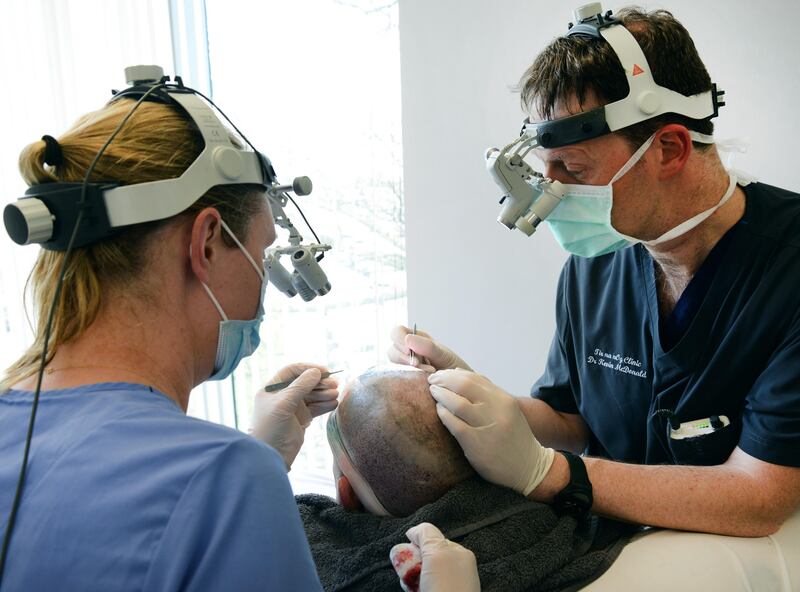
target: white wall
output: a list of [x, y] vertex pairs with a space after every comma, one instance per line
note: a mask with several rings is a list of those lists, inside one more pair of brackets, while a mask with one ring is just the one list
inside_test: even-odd
[[[460, 353], [474, 367], [511, 392], [523, 395], [541, 372], [554, 328], [554, 297], [558, 274], [565, 257], [545, 228], [528, 239], [497, 224], [499, 192], [484, 170], [483, 155], [486, 148], [509, 142], [518, 134], [522, 117], [517, 95], [510, 91], [535, 55], [554, 37], [563, 33], [571, 16], [572, 3], [537, 0], [400, 0], [400, 18], [409, 318]], [[695, 0], [676, 0], [664, 4], [646, 3], [645, 8], [668, 8], [688, 28], [714, 81], [727, 91], [727, 104], [717, 121], [717, 137], [749, 136], [750, 152], [737, 158], [736, 166], [756, 174], [763, 181], [800, 192], [798, 157], [800, 73], [796, 28], [800, 18], [800, 2], [789, 0], [761, 2], [699, 2]]]

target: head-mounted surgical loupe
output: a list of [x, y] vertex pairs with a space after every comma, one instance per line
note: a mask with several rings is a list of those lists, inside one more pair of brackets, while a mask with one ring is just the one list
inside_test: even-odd
[[608, 11], [604, 14], [600, 3], [595, 2], [580, 7], [574, 11], [575, 24], [570, 23], [566, 38], [575, 36], [605, 39], [621, 61], [629, 88], [628, 95], [620, 100], [564, 118], [534, 123], [526, 119], [520, 137], [503, 148], [490, 148], [486, 153], [487, 170], [504, 194], [500, 202], [503, 206], [498, 221], [511, 230], [516, 227], [530, 237], [536, 228], [559, 204], [565, 193], [558, 182], [546, 179], [525, 162], [525, 157], [536, 147], [554, 148], [592, 139], [668, 113], [673, 113], [699, 120], [715, 117], [722, 105], [724, 92], [713, 85], [711, 90], [691, 96], [686, 96], [657, 84], [653, 78], [648, 62], [639, 44], [625, 26]]

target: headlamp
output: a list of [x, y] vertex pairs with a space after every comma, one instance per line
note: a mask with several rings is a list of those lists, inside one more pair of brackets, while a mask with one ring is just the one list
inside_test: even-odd
[[[256, 149], [229, 119], [203, 94], [184, 85], [179, 75], [172, 82], [159, 66], [134, 66], [125, 69], [126, 80], [130, 86], [121, 92], [113, 91], [112, 103], [124, 98], [162, 103], [176, 107], [193, 123], [203, 139], [203, 150], [180, 177], [123, 186], [115, 182], [48, 183], [31, 186], [22, 197], [5, 207], [3, 218], [8, 235], [20, 245], [37, 243], [47, 250], [66, 251], [75, 232], [72, 248], [86, 246], [107, 239], [128, 226], [170, 218], [183, 212], [214, 186], [249, 184], [261, 185], [267, 194], [275, 223], [289, 232], [289, 246], [270, 248], [270, 265], [274, 270], [275, 285], [290, 297], [300, 291], [305, 301], [330, 291], [330, 284], [318, 263], [330, 245], [321, 244], [310, 226], [317, 242], [303, 245], [301, 236], [283, 210], [290, 198], [288, 191], [303, 196], [311, 192], [312, 184], [308, 177], [295, 178], [291, 185], [279, 185], [271, 161]], [[279, 262], [280, 255], [295, 256], [302, 255], [302, 270], [294, 283], [297, 289], [283, 281], [288, 273]]]

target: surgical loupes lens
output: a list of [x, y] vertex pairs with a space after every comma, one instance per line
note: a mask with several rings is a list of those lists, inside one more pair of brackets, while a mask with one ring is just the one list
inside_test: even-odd
[[302, 299], [306, 302], [313, 300], [317, 295], [315, 291], [311, 289], [302, 277], [297, 271], [294, 271], [291, 276], [292, 285]]
[[[296, 272], [304, 281], [307, 286], [316, 294], [321, 296], [326, 294], [331, 290], [331, 285], [316, 259], [311, 251], [305, 247], [301, 247], [292, 254], [292, 263]], [[293, 277], [293, 285], [298, 286]], [[298, 292], [303, 296], [303, 292], [298, 288]]]
[[292, 275], [279, 261], [279, 256], [274, 253], [269, 253], [267, 256], [266, 266], [268, 271], [269, 281], [280, 291], [289, 297], [295, 296], [298, 292], [293, 284]]

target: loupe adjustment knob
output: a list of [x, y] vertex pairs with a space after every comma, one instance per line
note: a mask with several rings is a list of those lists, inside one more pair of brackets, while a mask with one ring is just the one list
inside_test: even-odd
[[306, 176], [301, 176], [294, 179], [291, 185], [276, 185], [273, 189], [274, 192], [292, 192], [296, 195], [301, 196], [309, 195], [313, 188], [312, 180]]

